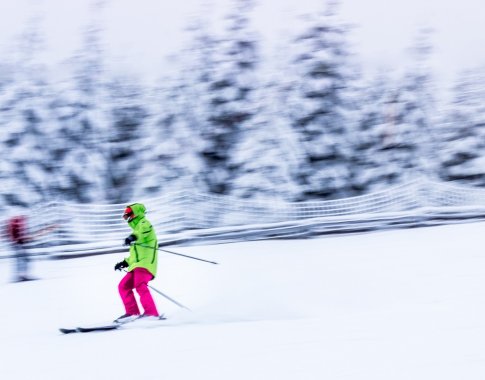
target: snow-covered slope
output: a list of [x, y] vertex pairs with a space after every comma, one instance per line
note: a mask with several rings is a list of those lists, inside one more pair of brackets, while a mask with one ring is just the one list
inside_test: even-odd
[[117, 379], [209, 379], [213, 380], [296, 379], [394, 379], [485, 379], [485, 223], [469, 224], [303, 240], [253, 242], [172, 249], [183, 253], [218, 261], [221, 265], [213, 265], [161, 253], [159, 276], [151, 284], [190, 308], [192, 312], [182, 310], [154, 293], [158, 306], [169, 318], [163, 326], [85, 334], [61, 335], [57, 327], [108, 321], [124, 312], [117, 294], [117, 284], [122, 274], [113, 271], [113, 265], [122, 258], [119, 254], [60, 261], [35, 262], [34, 271], [42, 280], [25, 283], [9, 284], [10, 269], [8, 260], [0, 260], [0, 300], [0, 378], [12, 380]]

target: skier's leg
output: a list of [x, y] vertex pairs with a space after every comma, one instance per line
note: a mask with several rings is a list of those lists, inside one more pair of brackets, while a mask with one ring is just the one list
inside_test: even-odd
[[23, 269], [24, 275], [24, 279], [29, 280], [33, 279], [30, 275], [30, 262], [31, 260], [29, 251], [24, 247], [23, 246], [23, 250], [21, 258], [22, 260]]
[[14, 246], [15, 251], [16, 271], [15, 276], [16, 274], [16, 281], [22, 281], [26, 279], [27, 279], [28, 261], [27, 263], [28, 258], [25, 249], [20, 245], [18, 244]]
[[153, 275], [145, 268], [134, 268], [134, 286], [136, 290], [140, 297], [140, 301], [144, 310], [145, 315], [154, 316], [159, 316], [157, 309], [152, 296], [147, 285], [148, 282], [153, 279]]
[[25, 276], [32, 279], [31, 274], [31, 258], [29, 250], [25, 249], [24, 250], [24, 258], [25, 272]]
[[133, 315], [138, 315], [140, 314], [136, 299], [133, 292], [134, 284], [134, 274], [132, 270], [126, 274], [120, 282], [118, 286], [119, 293], [125, 308], [126, 314]]
[[16, 273], [15, 274], [17, 279], [20, 279], [24, 274], [24, 269], [25, 271], [24, 265], [24, 261], [23, 263], [21, 252], [21, 248], [16, 247], [15, 250], [16, 269]]

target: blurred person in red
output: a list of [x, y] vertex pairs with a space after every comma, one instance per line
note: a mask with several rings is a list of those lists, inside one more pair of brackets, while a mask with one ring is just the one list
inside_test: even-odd
[[30, 276], [30, 255], [28, 249], [28, 244], [34, 241], [38, 237], [52, 230], [55, 226], [49, 226], [38, 231], [36, 233], [32, 233], [28, 225], [28, 218], [24, 215], [18, 215], [9, 219], [7, 227], [7, 235], [14, 251], [15, 261], [15, 271], [14, 282], [18, 282], [34, 280], [37, 279]]
[[14, 251], [16, 264], [15, 269], [15, 276], [14, 281], [17, 282], [33, 280], [34, 278], [30, 277], [30, 259], [27, 246], [31, 238], [29, 234], [27, 223], [27, 218], [22, 215], [11, 217], [8, 223], [8, 229], [7, 233]]

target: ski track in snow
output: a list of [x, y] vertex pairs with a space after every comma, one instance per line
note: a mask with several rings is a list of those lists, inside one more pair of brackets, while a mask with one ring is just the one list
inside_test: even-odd
[[153, 292], [159, 311], [165, 313], [169, 320], [146, 326], [128, 327], [111, 331], [63, 335], [58, 327], [71, 327], [109, 322], [124, 312], [116, 289], [122, 274], [113, 270], [114, 265], [123, 255], [107, 255], [60, 261], [43, 260], [34, 262], [33, 273], [41, 280], [24, 283], [9, 283], [13, 262], [0, 260], [0, 297], [4, 305], [0, 310], [0, 342], [1, 378], [10, 380], [45, 379], [209, 379], [213, 380], [294, 379], [393, 379], [485, 379], [485, 374], [485, 223], [467, 224], [330, 237], [308, 240], [278, 240], [191, 247], [172, 247], [174, 251], [220, 262], [217, 266], [167, 254], [160, 253], [159, 274], [151, 285], [193, 310], [180, 309]]

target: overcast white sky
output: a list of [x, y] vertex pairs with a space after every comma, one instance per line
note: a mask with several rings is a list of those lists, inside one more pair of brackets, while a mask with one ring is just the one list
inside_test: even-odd
[[[340, 12], [343, 20], [357, 26], [350, 37], [367, 73], [379, 67], [402, 69], [409, 48], [419, 27], [431, 27], [435, 29], [434, 39], [435, 49], [433, 64], [438, 81], [449, 84], [459, 70], [485, 65], [485, 51], [482, 47], [485, 33], [483, 18], [485, 11], [485, 2], [480, 0], [342, 0]], [[130, 69], [148, 76], [161, 74], [167, 55], [175, 53], [182, 45], [183, 31], [193, 16], [201, 12], [212, 15], [215, 23], [230, 1], [226, 0], [194, 0], [172, 1], [148, 0], [110, 0], [104, 13], [100, 15], [106, 28], [106, 38], [109, 45], [108, 52], [115, 67]], [[88, 19], [90, 0], [18, 0], [14, 1], [0, 0], [0, 52], [5, 56], [13, 44], [14, 36], [20, 32], [28, 19], [35, 12], [42, 14], [47, 37], [45, 61], [55, 64], [66, 59], [79, 46], [80, 32]], [[321, 9], [324, 0], [260, 0], [255, 20], [260, 31], [270, 46], [296, 25], [297, 15]]]

